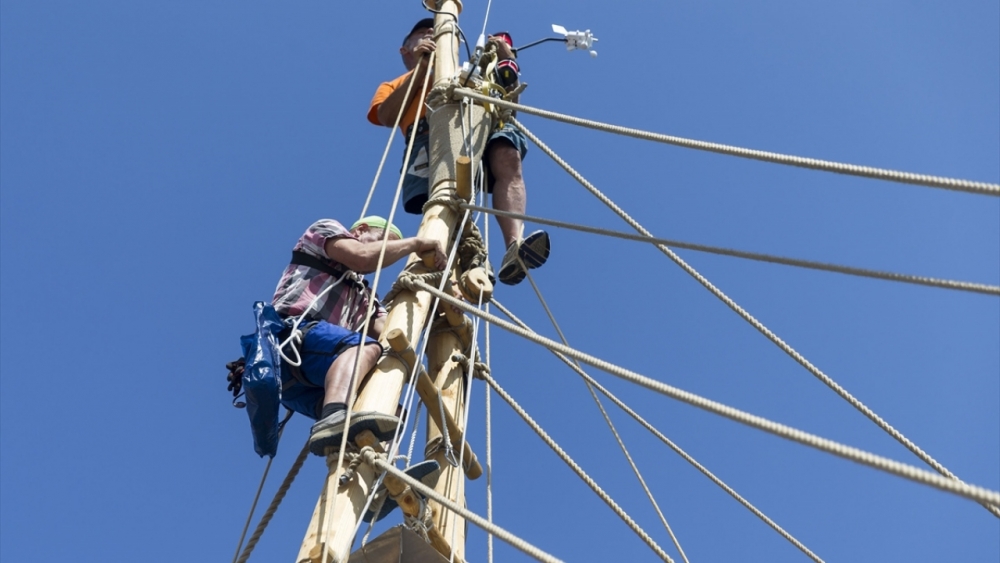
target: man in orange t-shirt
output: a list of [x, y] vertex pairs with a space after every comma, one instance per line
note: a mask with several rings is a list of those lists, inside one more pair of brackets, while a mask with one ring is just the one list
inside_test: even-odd
[[[399, 51], [408, 73], [380, 85], [371, 102], [367, 117], [372, 124], [392, 127], [404, 106], [399, 128], [408, 141], [413, 127], [417, 128], [409, 161], [404, 164], [406, 173], [403, 186], [404, 209], [409, 213], [420, 214], [428, 198], [429, 161], [428, 156], [429, 128], [424, 117], [424, 107], [419, 102], [420, 94], [431, 60], [430, 54], [435, 50], [433, 19], [427, 18], [418, 22], [406, 37]], [[527, 152], [527, 143], [523, 133], [507, 123], [491, 132], [485, 151], [484, 168], [487, 179], [487, 192], [493, 194], [493, 206], [498, 210], [524, 214], [526, 209], [526, 193], [521, 163]], [[500, 267], [499, 278], [502, 283], [513, 285], [521, 282], [526, 275], [526, 269], [536, 268], [544, 264], [548, 257], [550, 248], [549, 235], [544, 231], [536, 231], [523, 238], [523, 222], [518, 219], [496, 217], [507, 249]], [[514, 53], [507, 34], [499, 34], [488, 39], [497, 48], [498, 60], [514, 60]]]

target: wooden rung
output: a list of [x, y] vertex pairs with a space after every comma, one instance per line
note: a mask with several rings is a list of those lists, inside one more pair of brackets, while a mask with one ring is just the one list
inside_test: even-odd
[[417, 391], [427, 407], [428, 414], [441, 429], [447, 426], [449, 436], [453, 449], [463, 448], [463, 463], [466, 476], [471, 480], [477, 479], [483, 474], [483, 469], [467, 441], [464, 440], [464, 434], [455, 421], [453, 416], [447, 408], [443, 409], [445, 420], [442, 425], [441, 416], [442, 410], [440, 404], [440, 396], [436, 387], [425, 370], [421, 369], [417, 382]]
[[[465, 315], [461, 310], [454, 306], [442, 301], [439, 306], [443, 311], [449, 325], [453, 327], [458, 327], [465, 324]], [[463, 297], [458, 286], [458, 283], [454, 275], [452, 275], [445, 290], [458, 299], [462, 299]]]
[[[453, 449], [464, 448], [463, 463], [466, 476], [471, 480], [479, 479], [483, 472], [483, 468], [468, 443], [464, 439], [464, 432], [459, 428], [448, 408], [444, 409], [445, 419], [443, 424], [441, 420], [441, 410], [439, 398], [439, 391], [423, 368], [419, 367], [420, 372], [417, 381], [417, 391], [427, 407], [428, 412], [439, 428], [447, 427]], [[391, 349], [402, 356], [408, 362], [412, 365], [416, 360], [415, 355], [403, 331], [395, 328], [386, 334], [386, 339]]]
[[472, 172], [471, 159], [467, 156], [459, 156], [456, 160], [456, 177], [457, 195], [466, 201], [471, 201], [472, 197], [472, 181], [471, 176]]
[[[403, 513], [411, 517], [420, 517], [421, 505], [420, 499], [408, 484], [394, 474], [386, 473], [383, 483], [390, 496], [395, 500]], [[444, 556], [449, 556], [452, 548], [435, 528], [431, 528], [428, 533], [432, 546]], [[360, 447], [370, 446], [377, 451], [383, 451], [381, 444], [370, 430], [364, 430], [355, 439], [355, 443]], [[322, 551], [317, 545], [315, 550], [317, 555], [322, 555]], [[459, 557], [455, 561], [462, 561]]]
[[403, 360], [412, 366], [416, 361], [416, 356], [409, 343], [403, 330], [397, 328], [389, 331], [386, 335], [386, 339], [391, 349], [402, 356]]

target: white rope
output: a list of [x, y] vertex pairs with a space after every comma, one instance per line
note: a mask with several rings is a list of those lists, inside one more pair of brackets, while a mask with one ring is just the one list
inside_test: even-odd
[[[665, 245], [657, 244], [657, 248], [739, 315], [811, 373], [918, 457], [941, 474], [956, 481], [961, 482], [955, 475], [836, 382], [731, 299], [696, 270]], [[647, 230], [588, 181], [525, 127], [516, 118], [510, 118], [512, 123], [589, 191], [611, 209], [637, 231], [645, 236], [652, 237], [652, 233]], [[1000, 509], [996, 506], [985, 506], [995, 516], [1000, 517]]]
[[[334, 282], [314, 297], [307, 308], [296, 319], [293, 325], [289, 336], [282, 342], [278, 345], [278, 350], [281, 357], [292, 366], [297, 367], [301, 365], [301, 356], [297, 347], [303, 343], [302, 334], [298, 329], [299, 325], [315, 305], [321, 299], [331, 290], [342, 282], [352, 271], [347, 271]], [[290, 349], [295, 353], [296, 361], [291, 360], [284, 352], [284, 347], [294, 341], [296, 345]]]
[[[367, 211], [371, 201], [395, 136], [396, 129], [399, 127], [401, 120], [408, 107], [406, 104], [401, 104], [400, 109], [398, 113], [393, 126], [390, 131], [388, 140], [386, 145], [371, 186], [361, 213], [359, 219], [363, 218], [367, 215]], [[414, 81], [409, 79], [405, 94], [404, 101], [409, 99], [412, 89]], [[422, 57], [417, 63], [414, 74], [416, 70], [426, 59]]]
[[488, 0], [482, 28], [481, 35], [485, 36], [486, 30], [491, 8], [492, 0]]
[[718, 414], [735, 421], [852, 461], [960, 496], [983, 503], [1000, 505], [1000, 493], [940, 475], [813, 435], [728, 406], [666, 384], [576, 350], [479, 310], [415, 279], [412, 284], [424, 289], [470, 314], [476, 315], [510, 332], [593, 366], [625, 380], [707, 411]]
[[674, 240], [639, 235], [542, 218], [463, 203], [462, 208], [520, 220], [622, 239], [656, 244], [660, 244], [697, 251], [785, 265], [878, 279], [1000, 296], [1000, 286], [881, 271], [807, 260], [797, 259]]
[[[487, 517], [488, 522], [492, 523], [493, 519], [492, 478], [492, 437], [491, 414], [491, 393], [489, 385], [485, 386], [485, 397], [486, 471], [486, 495]], [[486, 363], [488, 368], [491, 368], [490, 355], [490, 323], [486, 323]], [[487, 563], [493, 563], [493, 534], [488, 532], [487, 535]], [[487, 310], [488, 313], [490, 304], [486, 304]]]
[[[365, 339], [367, 335], [374, 310], [375, 298], [379, 284], [384, 263], [385, 255], [390, 234], [390, 229], [386, 228], [384, 231], [370, 296], [364, 322], [361, 331], [361, 344], [358, 348], [350, 380], [344, 428], [349, 429], [353, 412], [353, 405], [357, 391], [355, 383], [357, 379], [361, 359], [363, 352]], [[392, 225], [401, 194], [406, 172], [405, 163], [409, 161], [412, 151], [418, 127], [413, 127], [404, 158], [404, 168], [400, 173], [388, 220], [388, 225]], [[343, 465], [349, 431], [342, 433], [336, 468], [340, 469]], [[422, 105], [425, 98], [431, 72], [426, 72], [419, 101]], [[321, 545], [326, 546], [328, 542], [332, 518], [323, 529]], [[334, 490], [330, 513], [335, 514], [338, 497], [336, 490]], [[323, 547], [322, 563], [327, 563], [329, 555], [329, 550]], [[375, 488], [373, 487], [368, 500], [369, 505]], [[398, 426], [397, 433], [393, 440], [396, 441], [398, 436]], [[324, 494], [330, 492], [324, 489]], [[392, 454], [396, 452], [394, 447]]]
[[485, 380], [517, 413], [539, 436], [614, 512], [663, 560], [669, 563], [673, 563], [673, 559], [669, 557], [655, 541], [562, 449], [534, 420], [506, 391], [501, 388], [491, 375], [484, 372], [481, 374]]
[[[478, 349], [478, 332], [481, 320], [477, 318], [474, 322], [467, 367], [464, 376], [465, 390], [463, 406], [462, 443], [457, 467], [465, 468], [464, 461], [465, 444], [467, 443], [468, 425], [471, 409], [471, 397], [473, 376]], [[452, 536], [450, 541], [451, 551], [449, 559], [450, 563], [454, 561], [455, 553], [455, 540], [457, 529], [455, 522], [457, 514], [451, 513]], [[482, 308], [483, 291], [480, 291], [478, 306]], [[464, 478], [460, 474], [459, 479]], [[446, 420], [442, 417], [442, 421]]]
[[[600, 411], [605, 421], [615, 438], [629, 464], [671, 539], [685, 563], [690, 563], [677, 537], [668, 522], [655, 498], [629, 452], [625, 444], [602, 403], [589, 382], [585, 382], [587, 388]], [[546, 313], [564, 345], [569, 345], [568, 341], [530, 272], [526, 268], [527, 277]]]
[[274, 459], [273, 457], [269, 456], [263, 473], [244, 526], [242, 530], [238, 544], [233, 557], [232, 563], [236, 563], [240, 554], [246, 534], [252, 521], [253, 516], [272, 464]]
[[974, 181], [920, 174], [809, 158], [751, 149], [660, 134], [579, 118], [485, 96], [473, 90], [457, 87], [453, 94], [524, 113], [615, 134], [651, 141], [745, 158], [824, 171], [896, 182], [1000, 197], [1000, 184]]
[[[814, 561], [818, 563], [823, 563], [823, 560], [739, 494], [648, 422], [631, 408], [594, 379], [580, 367], [579, 363], [556, 351], [549, 350], [584, 379], [589, 384], [598, 390], [689, 463], [782, 536], [794, 545]], [[531, 331], [529, 326], [517, 317], [499, 302], [493, 299], [492, 303], [521, 328]]]
[[[492, 478], [492, 438], [491, 405], [491, 388], [486, 384], [485, 388], [485, 404], [486, 474], [486, 494], [487, 516], [488, 522], [492, 523], [493, 519]], [[487, 368], [491, 369], [491, 342], [490, 323], [487, 322], [485, 328], [485, 356]], [[473, 171], [474, 179], [478, 178], [479, 195], [481, 205], [486, 203], [486, 190], [482, 188], [482, 174], [477, 174]], [[487, 563], [493, 563], [493, 535], [487, 532]], [[488, 250], [490, 240], [489, 219], [485, 215], [483, 232], [484, 244]], [[486, 312], [489, 313], [490, 304], [486, 302]], [[477, 167], [477, 171], [481, 171], [481, 167]]]
[[[413, 454], [418, 431], [418, 424], [414, 422], [413, 429], [407, 452], [406, 461], [407, 467], [412, 466]], [[423, 403], [422, 399], [417, 402], [416, 413], [413, 417], [414, 421], [419, 421], [420, 411]]]
[[[407, 395], [404, 401], [404, 408], [409, 409], [416, 395], [416, 378], [426, 353], [432, 326], [432, 322], [427, 322], [420, 337], [415, 361], [411, 369], [408, 384]], [[449, 252], [446, 266], [443, 272], [450, 272], [457, 256], [460, 238], [456, 237]], [[398, 426], [394, 438], [394, 444], [398, 447], [397, 437], [404, 433], [410, 422], [409, 417], [402, 426]], [[461, 232], [464, 228], [465, 224], [472, 212], [466, 211], [456, 232]], [[429, 311], [436, 311], [440, 300], [435, 296]], [[449, 278], [443, 275], [438, 290], [442, 291]], [[390, 453], [395, 456], [396, 452], [394, 448]]]
[[[411, 367], [408, 383], [407, 394], [403, 402], [405, 410], [409, 411], [416, 395], [416, 378], [426, 353], [429, 337], [433, 323], [427, 321], [419, 341], [418, 349], [414, 363]], [[407, 417], [403, 424], [398, 426], [394, 435], [389, 454], [390, 458], [396, 455], [400, 442], [399, 437], [404, 434], [410, 422], [411, 417]], [[446, 266], [443, 271], [448, 272], [452, 270], [460, 241], [460, 237], [456, 236], [449, 252]], [[462, 233], [466, 223], [470, 218], [471, 212], [466, 210], [454, 233]], [[434, 311], [438, 309], [439, 299], [435, 297], [428, 311]], [[439, 289], [443, 291], [448, 280], [448, 276], [442, 276]], [[397, 188], [397, 198], [402, 184], [402, 174]], [[446, 446], [450, 449], [450, 441], [446, 440]], [[443, 431], [447, 433], [447, 427]], [[412, 445], [410, 454], [412, 457]], [[410, 159], [408, 154], [406, 160]], [[425, 89], [427, 84], [425, 79]], [[443, 406], [443, 401], [439, 401]]]
[[537, 560], [549, 563], [562, 563], [561, 560], [545, 552], [508, 531], [487, 521], [478, 515], [459, 505], [450, 499], [408, 475], [379, 457], [371, 449], [362, 453], [370, 465], [380, 468], [402, 480], [419, 493], [439, 503], [443, 506], [457, 513], [470, 522], [484, 530], [498, 537], [512, 546]]

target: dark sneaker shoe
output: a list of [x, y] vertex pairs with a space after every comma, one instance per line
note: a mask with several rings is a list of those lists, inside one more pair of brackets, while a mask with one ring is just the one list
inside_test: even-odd
[[548, 234], [544, 231], [536, 231], [524, 239], [511, 244], [505, 254], [501, 266], [499, 276], [500, 282], [509, 285], [515, 285], [521, 282], [526, 275], [526, 269], [532, 269], [540, 267], [546, 262], [550, 252], [550, 243]]
[[[310, 453], [321, 456], [325, 455], [327, 447], [339, 448], [344, 431], [347, 411], [343, 410], [330, 415], [323, 419], [318, 421], [312, 426], [309, 443]], [[351, 441], [364, 430], [371, 430], [378, 440], [383, 441], [390, 440], [394, 434], [399, 422], [398, 418], [383, 413], [372, 411], [352, 413], [350, 428], [348, 432], [348, 440]]]
[[[364, 522], [369, 523], [373, 520], [380, 521], [393, 511], [398, 505], [396, 501], [389, 496], [386, 488], [382, 485], [376, 493], [371, 505], [362, 518]], [[440, 474], [440, 468], [438, 462], [434, 460], [425, 460], [406, 469], [405, 473], [429, 487], [434, 487]], [[378, 507], [378, 513], [373, 512]], [[380, 502], [382, 503], [379, 509]]]

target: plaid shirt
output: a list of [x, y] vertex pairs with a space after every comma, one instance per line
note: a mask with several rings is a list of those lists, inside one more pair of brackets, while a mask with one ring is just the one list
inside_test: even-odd
[[[361, 329], [368, 306], [371, 293], [362, 277], [342, 264], [332, 260], [326, 254], [325, 245], [328, 240], [338, 238], [358, 239], [339, 222], [329, 219], [322, 219], [311, 225], [297, 242], [293, 249], [316, 257], [327, 263], [336, 271], [347, 274], [341, 283], [334, 287], [310, 307], [314, 299], [338, 279], [322, 271], [304, 265], [288, 264], [276, 288], [272, 303], [278, 313], [284, 317], [299, 316], [309, 307], [308, 320], [323, 320], [355, 331]], [[384, 316], [387, 312], [376, 299], [373, 319]]]

